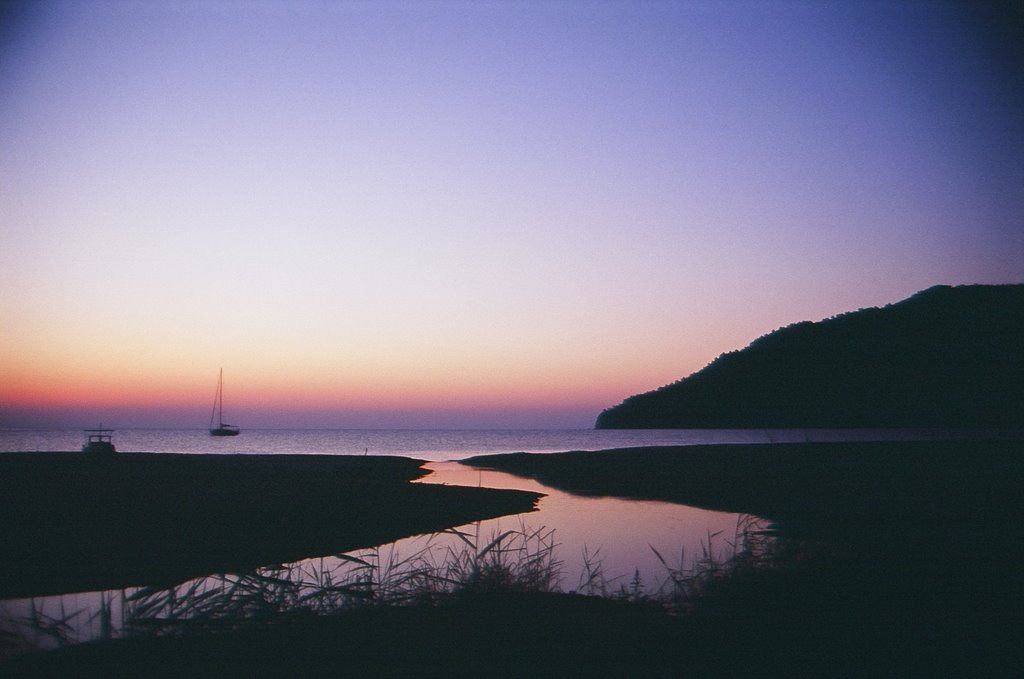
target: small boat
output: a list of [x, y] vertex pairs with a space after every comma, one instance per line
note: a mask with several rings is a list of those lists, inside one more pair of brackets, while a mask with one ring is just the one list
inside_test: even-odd
[[[222, 411], [223, 393], [223, 369], [221, 368], [220, 373], [213, 411], [211, 417], [209, 428], [209, 434], [216, 437], [237, 436], [240, 432], [239, 427], [224, 423]], [[215, 418], [218, 424], [214, 427]]]
[[86, 442], [82, 448], [82, 452], [92, 455], [104, 455], [115, 454], [116, 450], [112, 442], [112, 436], [113, 430], [109, 429], [98, 428], [84, 430], [86, 437]]

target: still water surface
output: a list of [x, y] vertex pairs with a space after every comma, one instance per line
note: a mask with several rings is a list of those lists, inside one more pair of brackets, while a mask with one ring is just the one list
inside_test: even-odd
[[[605, 430], [583, 429], [555, 430], [329, 430], [248, 429], [236, 437], [217, 438], [209, 436], [205, 429], [117, 429], [114, 434], [114, 444], [120, 452], [260, 454], [404, 455], [430, 461], [461, 459], [472, 455], [521, 451], [543, 453], [577, 450], [593, 450], [640, 446], [857, 440], [930, 440], [958, 436], [958, 432], [933, 430], [745, 429], [639, 430]], [[0, 452], [65, 451], [80, 450], [84, 433], [76, 429], [34, 430], [0, 429]]]

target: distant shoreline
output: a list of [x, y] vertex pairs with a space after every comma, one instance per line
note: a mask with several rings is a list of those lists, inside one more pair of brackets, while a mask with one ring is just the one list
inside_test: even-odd
[[1024, 285], [992, 285], [934, 286], [893, 304], [854, 311], [816, 322], [805, 321], [785, 326], [755, 340], [744, 348], [724, 353], [699, 371], [660, 388], [632, 396], [599, 414], [594, 428], [723, 427], [913, 427], [1020, 428], [1024, 422], [1024, 312]]

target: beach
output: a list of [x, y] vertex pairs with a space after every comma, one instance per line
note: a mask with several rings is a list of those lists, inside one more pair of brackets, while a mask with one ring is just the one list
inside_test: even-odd
[[[925, 442], [657, 447], [541, 455], [515, 454], [470, 458], [465, 464], [506, 470], [573, 493], [671, 501], [752, 514], [771, 519], [772, 560], [712, 572], [683, 615], [668, 615], [665, 600], [641, 595], [603, 598], [558, 591], [466, 590], [431, 606], [357, 607], [322, 617], [295, 616], [218, 634], [134, 638], [79, 645], [5, 661], [13, 676], [56, 676], [72, 670], [111, 676], [270, 676], [359, 672], [374, 676], [679, 676], [732, 676], [754, 672], [762, 676], [998, 676], [1022, 660], [1018, 645], [1022, 591], [1019, 578], [1024, 510], [1018, 491], [1024, 476], [1020, 443], [1015, 441]], [[142, 468], [122, 471], [142, 504], [157, 480], [189, 498], [178, 509], [208, 522], [228, 498], [184, 509], [201, 492], [186, 493], [199, 477], [218, 479], [231, 467], [262, 466], [259, 473], [236, 470], [236, 493], [276, 499], [277, 507], [246, 520], [267, 523], [263, 535], [300, 527], [299, 517], [318, 512], [370, 524], [378, 531], [397, 533], [419, 520], [429, 503], [445, 498], [431, 516], [440, 526], [471, 504], [480, 512], [530, 508], [537, 495], [474, 493], [485, 489], [438, 487], [430, 502], [398, 489], [420, 474], [416, 461], [400, 458], [213, 460], [142, 483]], [[372, 544], [369, 528], [356, 539], [329, 520], [304, 533], [306, 542]], [[92, 472], [85, 472], [90, 490], [101, 480]], [[336, 498], [339, 482], [352, 493]], [[334, 496], [331, 511], [320, 503]], [[346, 475], [334, 481], [324, 471]], [[298, 492], [300, 478], [312, 484]]]

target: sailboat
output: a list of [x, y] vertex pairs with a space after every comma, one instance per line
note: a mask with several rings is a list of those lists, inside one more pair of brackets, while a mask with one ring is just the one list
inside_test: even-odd
[[[211, 415], [209, 430], [210, 435], [218, 437], [231, 436], [237, 436], [240, 432], [239, 427], [224, 423], [222, 411], [223, 393], [223, 370], [221, 367], [213, 411]], [[216, 419], [218, 423], [214, 428], [214, 420]]]

